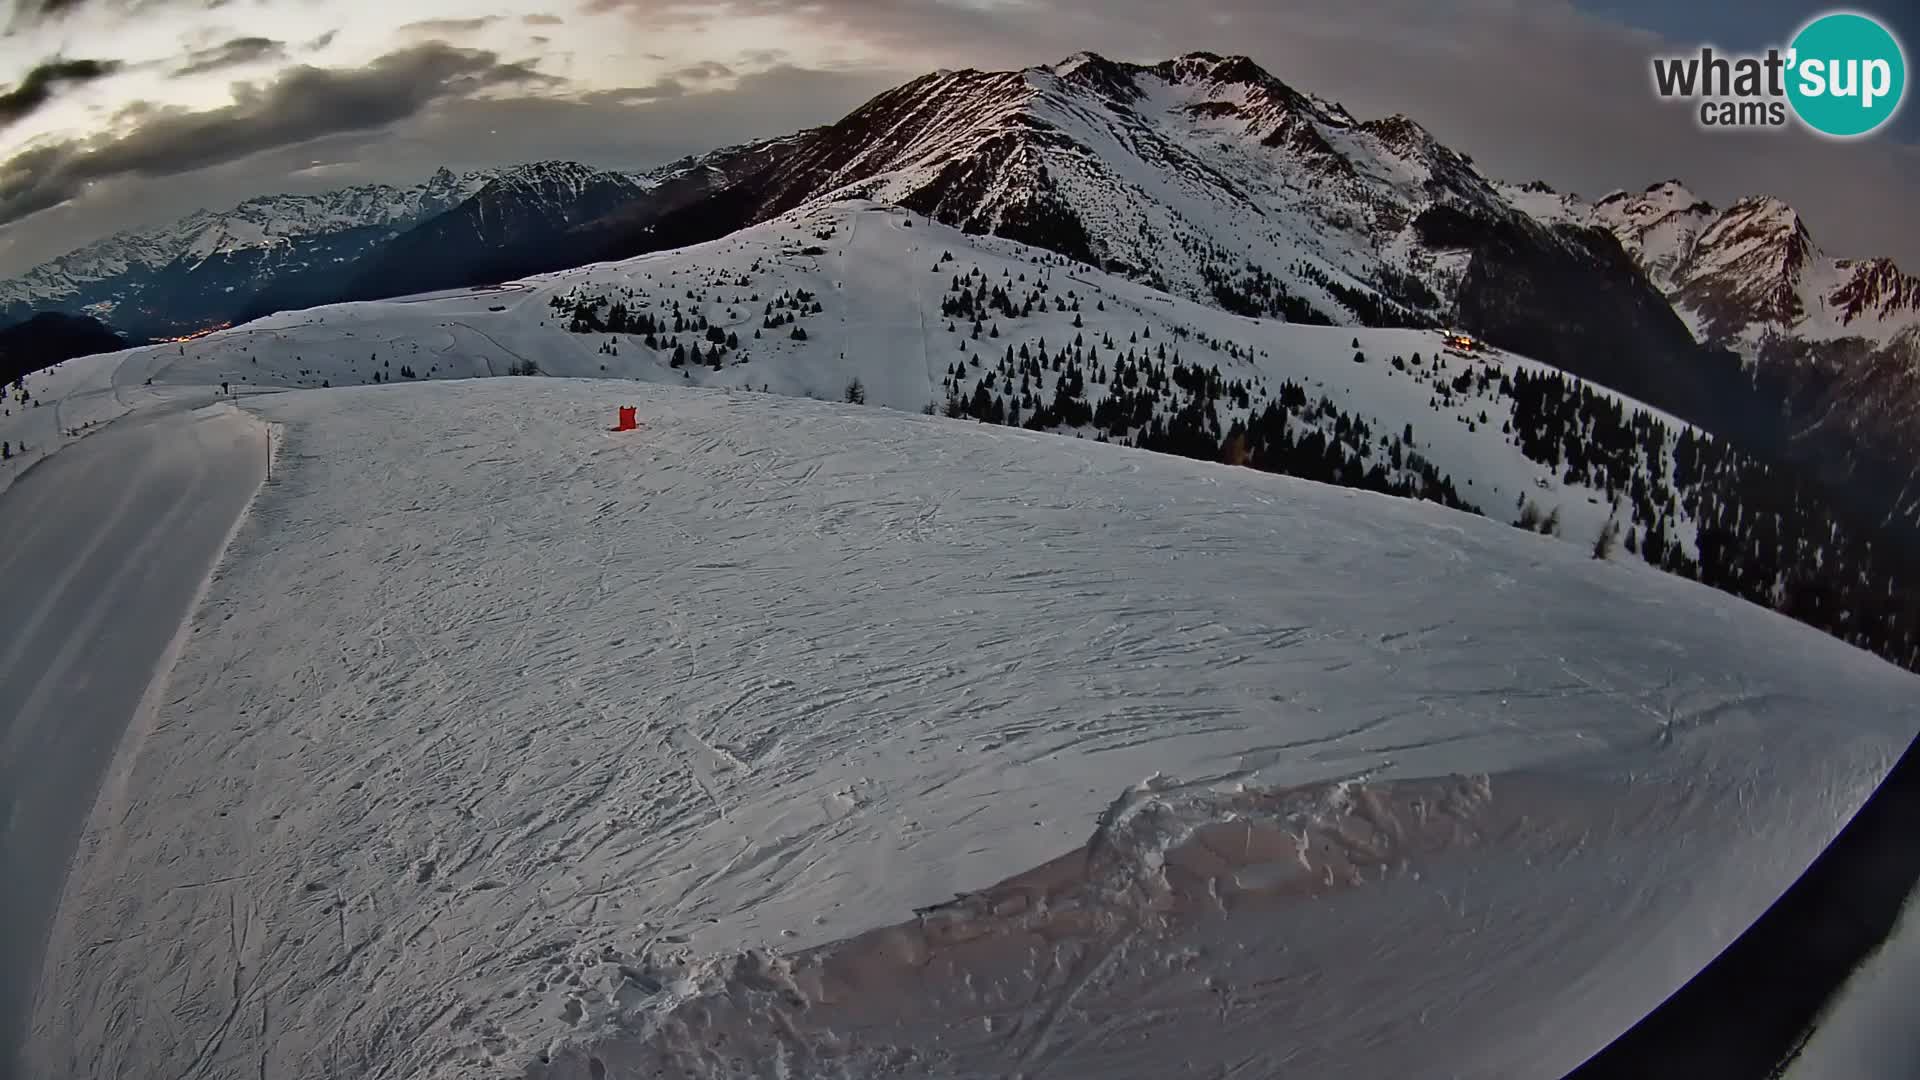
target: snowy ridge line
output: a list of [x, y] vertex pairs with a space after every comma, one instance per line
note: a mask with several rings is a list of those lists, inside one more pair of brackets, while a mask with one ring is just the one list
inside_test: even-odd
[[[1767, 483], [1765, 463], [1629, 396], [1498, 348], [1448, 349], [1436, 331], [1326, 327], [1254, 319], [1170, 296], [1008, 239], [969, 235], [898, 208], [856, 201], [800, 209], [721, 239], [670, 252], [525, 279], [515, 295], [439, 294], [404, 303], [362, 303], [290, 314], [191, 343], [173, 379], [232, 373], [250, 386], [322, 386], [516, 372], [532, 366], [540, 373], [744, 388], [829, 399], [858, 384], [862, 402], [1101, 439], [1468, 508], [1623, 559], [1638, 559], [1800, 617], [1903, 664], [1920, 665], [1920, 618], [1892, 599], [1910, 574], [1846, 520], [1832, 494], [1803, 479]], [[1740, 524], [1763, 537], [1760, 549], [1728, 539]]]

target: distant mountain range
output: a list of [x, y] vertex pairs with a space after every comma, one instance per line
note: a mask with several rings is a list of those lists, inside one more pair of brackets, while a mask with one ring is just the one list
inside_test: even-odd
[[95, 316], [136, 339], [180, 336], [239, 319], [254, 295], [275, 282], [349, 266], [413, 226], [459, 206], [498, 174], [481, 172], [458, 176], [443, 168], [423, 183], [406, 189], [385, 185], [361, 185], [315, 195], [269, 195], [251, 199], [224, 211], [198, 211], [170, 224], [118, 233], [36, 267], [17, 278], [0, 283], [0, 317], [12, 322], [46, 309]]
[[1146, 66], [1084, 53], [1054, 65], [1005, 72], [936, 72], [880, 95], [835, 124], [633, 173], [551, 161], [456, 176], [444, 169], [413, 189], [370, 185], [314, 196], [270, 196], [97, 242], [0, 285], [0, 315], [16, 319], [45, 308], [96, 316], [134, 337], [171, 337], [292, 307], [480, 284], [717, 238], [813, 201], [860, 197], [898, 204], [969, 231], [1020, 240], [1240, 314], [1337, 325], [1459, 326], [1790, 460], [1813, 464], [1874, 516], [1919, 523], [1920, 281], [1886, 260], [1837, 259], [1822, 252], [1790, 206], [1766, 197], [1715, 208], [1673, 181], [1589, 202], [1540, 185], [1495, 181], [1407, 116], [1360, 121], [1340, 105], [1287, 85], [1246, 58], [1197, 53]]
[[200, 211], [170, 224], [114, 234], [0, 283], [0, 322], [14, 322], [48, 309], [96, 317], [138, 340], [179, 337], [293, 308], [489, 282], [589, 262], [610, 237], [726, 186], [739, 175], [778, 157], [781, 141], [719, 150], [641, 173], [605, 170], [573, 162], [547, 161], [457, 175], [444, 167], [416, 186], [362, 185], [319, 194], [261, 196], [222, 212]]
[[[1729, 350], [1742, 360], [1737, 373], [1717, 370], [1709, 387], [1717, 400], [1691, 410], [1746, 444], [1812, 467], [1878, 517], [1909, 527], [1920, 522], [1920, 307], [1920, 280], [1888, 259], [1841, 259], [1822, 251], [1794, 208], [1774, 197], [1749, 197], [1720, 208], [1696, 196], [1675, 179], [1634, 194], [1615, 192], [1591, 205], [1536, 184], [1511, 193], [1515, 202], [1543, 220], [1579, 220], [1607, 228], [1702, 343]], [[1656, 393], [1650, 400], [1672, 405]]]

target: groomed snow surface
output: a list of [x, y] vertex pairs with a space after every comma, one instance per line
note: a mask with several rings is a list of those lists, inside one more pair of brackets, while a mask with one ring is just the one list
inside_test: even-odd
[[[354, 1077], [1085, 1076], [1558, 1076], [1642, 1016], [1749, 924], [1826, 844], [1914, 734], [1915, 679], [1870, 656], [1722, 594], [1468, 514], [1070, 438], [765, 394], [552, 378], [313, 390], [243, 400], [284, 432], [279, 461], [215, 575], [163, 695], [97, 809], [55, 928], [32, 1034], [34, 1076]], [[605, 430], [630, 403], [641, 429]]]

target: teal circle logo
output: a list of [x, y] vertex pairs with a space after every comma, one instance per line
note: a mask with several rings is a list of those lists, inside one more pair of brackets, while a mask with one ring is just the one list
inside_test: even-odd
[[1890, 30], [1871, 17], [1851, 12], [1837, 12], [1818, 17], [1802, 28], [1790, 44], [1787, 95], [1796, 115], [1813, 130], [1830, 137], [1849, 138], [1865, 135], [1885, 125], [1897, 112], [1905, 91], [1905, 65], [1903, 49]]

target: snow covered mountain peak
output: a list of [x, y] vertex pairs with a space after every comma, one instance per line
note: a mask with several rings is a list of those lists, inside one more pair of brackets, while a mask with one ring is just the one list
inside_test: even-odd
[[444, 211], [475, 192], [495, 175], [494, 169], [457, 174], [443, 167], [418, 185], [359, 184], [314, 194], [270, 194], [253, 197], [223, 210], [202, 209], [166, 224], [123, 231], [86, 245], [0, 283], [0, 313], [15, 320], [47, 308], [94, 314], [136, 334], [196, 328], [192, 301], [184, 293], [250, 291], [267, 278], [307, 266], [350, 258], [414, 223]]
[[1886, 258], [1834, 258], [1821, 249], [1801, 214], [1787, 201], [1775, 195], [1747, 195], [1722, 208], [1696, 194], [1679, 180], [1667, 180], [1635, 193], [1613, 191], [1588, 207], [1572, 196], [1550, 196], [1511, 185], [1502, 190], [1513, 204], [1541, 221], [1591, 224], [1610, 231], [1702, 339], [1728, 345], [1756, 360], [1766, 339], [1796, 339], [1817, 342], [1859, 338], [1879, 347], [1904, 341], [1903, 331], [1920, 325], [1920, 280]]
[[1619, 190], [1607, 195], [1590, 209], [1591, 222], [1611, 231], [1628, 251], [1636, 256], [1653, 280], [1664, 288], [1671, 288], [1699, 233], [1711, 223], [1718, 211], [1677, 181], [1671, 180], [1651, 186], [1636, 195]]
[[[1593, 224], [1595, 208], [1575, 193], [1561, 192], [1540, 179], [1517, 184], [1505, 181], [1494, 181], [1494, 187], [1511, 206], [1544, 225], [1551, 227], [1561, 225], [1586, 226]], [[1626, 198], [1625, 193], [1617, 192], [1608, 197]]]
[[1769, 249], [1771, 257], [1779, 259], [1782, 272], [1797, 275], [1808, 259], [1817, 255], [1818, 251], [1800, 214], [1782, 199], [1769, 195], [1744, 197], [1735, 201], [1720, 216], [1704, 240], [1730, 240], [1759, 245]]
[[1862, 260], [1836, 259], [1834, 266], [1842, 275], [1842, 280], [1828, 297], [1843, 323], [1850, 325], [1859, 321], [1883, 320], [1904, 317], [1912, 323], [1905, 329], [1909, 338], [1920, 332], [1920, 277], [1904, 271], [1890, 259], [1885, 257]]
[[1600, 199], [1595, 207], [1611, 209], [1615, 213], [1631, 216], [1643, 216], [1684, 211], [1700, 205], [1710, 210], [1712, 206], [1697, 196], [1679, 179], [1670, 179], [1649, 186], [1635, 195], [1618, 189]]
[[421, 186], [423, 201], [438, 205], [450, 205], [469, 194], [480, 180], [481, 174], [470, 174], [464, 177], [445, 166], [440, 166]]
[[[1194, 52], [1147, 67], [1132, 66], [1130, 74], [1163, 82], [1189, 108], [1215, 117], [1237, 115], [1227, 107], [1231, 106], [1250, 121], [1249, 133], [1265, 138], [1289, 116], [1300, 116], [1335, 129], [1345, 129], [1358, 123], [1342, 106], [1294, 88], [1243, 55], [1222, 56], [1211, 52]], [[1281, 145], [1281, 139], [1269, 145]]]
[[1920, 281], [1886, 259], [1835, 259], [1821, 249], [1798, 210], [1773, 194], [1741, 197], [1722, 209], [1695, 194], [1678, 180], [1667, 180], [1638, 193], [1612, 192], [1584, 211], [1571, 199], [1553, 205], [1519, 196], [1513, 201], [1538, 218], [1581, 219], [1611, 231], [1703, 339], [1731, 344], [1753, 358], [1762, 340], [1786, 336], [1819, 340], [1858, 336], [1879, 344], [1893, 343], [1908, 326], [1920, 325]]
[[1112, 63], [1101, 55], [1092, 51], [1079, 51], [1057, 63], [1045, 66], [1048, 70], [1062, 77], [1070, 76], [1083, 67], [1104, 65]]
[[[593, 203], [597, 209], [612, 210], [623, 197], [636, 197], [653, 185], [650, 179], [639, 175], [610, 171], [574, 161], [546, 160], [517, 165], [501, 170], [474, 194], [476, 198], [489, 201], [512, 200], [538, 207], [542, 211], [570, 210], [596, 192], [611, 192], [609, 198]], [[577, 218], [563, 211], [557, 218], [546, 212], [536, 215], [551, 218], [550, 224], [564, 220], [571, 225], [579, 222]]]
[[675, 236], [705, 238], [815, 202], [862, 198], [903, 206], [964, 229], [1018, 240], [1235, 311], [1311, 322], [1421, 325], [1443, 320], [1470, 244], [1438, 252], [1421, 236], [1421, 213], [1444, 206], [1473, 221], [1496, 220], [1536, 235], [1529, 243], [1555, 242], [1507, 203], [1471, 163], [1406, 115], [1361, 122], [1339, 104], [1293, 88], [1247, 57], [1197, 52], [1153, 63], [1134, 63], [1082, 51], [1053, 64], [1017, 70], [935, 72], [877, 96], [838, 123], [808, 135], [788, 159], [749, 182], [717, 215]]
[[498, 171], [493, 179], [493, 183], [522, 184], [554, 183], [577, 184], [605, 175], [606, 171], [577, 161], [550, 159], [515, 165]]
[[[1672, 246], [1660, 255], [1678, 306], [1695, 320], [1696, 329], [1703, 337], [1716, 340], [1737, 339], [1756, 327], [1777, 332], [1791, 329], [1820, 306], [1819, 285], [1807, 272], [1821, 256], [1799, 214], [1782, 200], [1771, 196], [1743, 197], [1719, 212], [1702, 202], [1668, 212], [1654, 227], [1670, 226], [1660, 240]], [[1643, 239], [1643, 251], [1654, 249]]]
[[1703, 271], [1712, 271], [1731, 263], [1749, 260], [1749, 268], [1773, 279], [1769, 284], [1797, 281], [1810, 260], [1819, 254], [1801, 216], [1788, 204], [1775, 196], [1749, 196], [1735, 201], [1699, 236], [1698, 243], [1703, 250], [1697, 254]]

